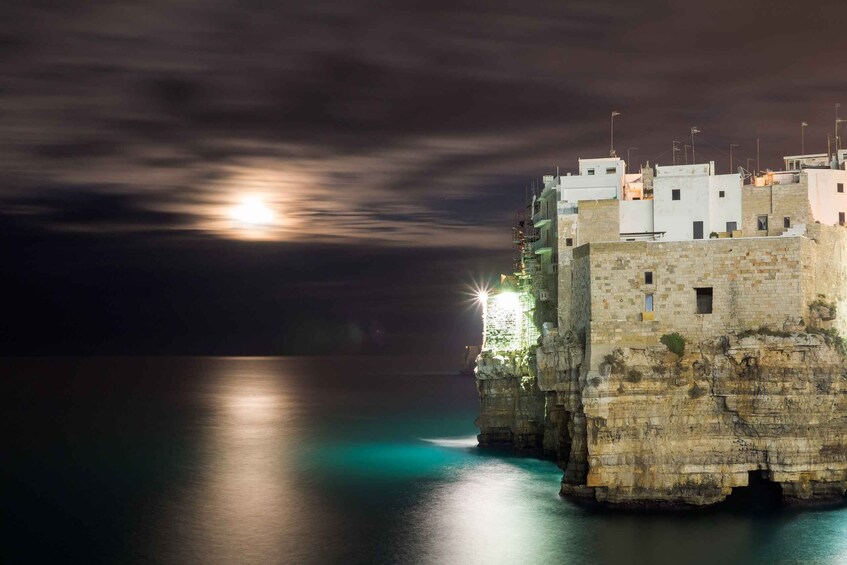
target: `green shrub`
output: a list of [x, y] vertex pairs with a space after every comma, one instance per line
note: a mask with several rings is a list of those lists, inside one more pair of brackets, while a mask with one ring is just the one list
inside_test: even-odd
[[679, 356], [684, 355], [685, 345], [685, 340], [683, 336], [675, 332], [673, 333], [664, 335], [660, 338], [660, 342], [666, 346], [669, 350]]
[[836, 349], [843, 355], [847, 355], [847, 340], [841, 336], [835, 328], [807, 328], [806, 333], [809, 334], [814, 334], [823, 336], [825, 341], [828, 345], [835, 345]]
[[634, 369], [630, 369], [627, 373], [626, 378], [627, 381], [633, 383], [637, 383], [641, 381], [644, 375], [639, 371]]
[[835, 302], [827, 302], [824, 300], [819, 298], [809, 304], [809, 309], [814, 312], [815, 311], [824, 311], [828, 313], [829, 319], [835, 319], [837, 311]]
[[622, 373], [625, 368], [625, 364], [621, 356], [613, 354], [608, 354], [604, 356], [604, 363], [608, 365], [611, 369], [611, 373]]
[[745, 330], [737, 334], [738, 338], [744, 338], [752, 336], [763, 336], [786, 337], [790, 337], [793, 333], [779, 330], [774, 330], [766, 326], [762, 326], [757, 329], [751, 329]]

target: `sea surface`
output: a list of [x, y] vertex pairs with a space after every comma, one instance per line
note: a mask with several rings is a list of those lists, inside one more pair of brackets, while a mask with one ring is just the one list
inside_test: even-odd
[[601, 563], [729, 564], [734, 563], [847, 563], [847, 510], [766, 512], [745, 509], [679, 514], [628, 513], [585, 508], [557, 496], [561, 472], [552, 462], [482, 452], [475, 447], [477, 399], [473, 378], [454, 375], [452, 359], [352, 358], [121, 358], [0, 360], [1, 449], [0, 453], [1, 563], [311, 564], [315, 563], [560, 564]]

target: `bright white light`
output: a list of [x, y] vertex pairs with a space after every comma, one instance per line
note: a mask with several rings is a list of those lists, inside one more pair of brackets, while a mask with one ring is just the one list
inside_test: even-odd
[[494, 297], [499, 306], [503, 308], [508, 308], [520, 310], [521, 306], [519, 297], [517, 293], [509, 291], [499, 293]]
[[483, 304], [486, 304], [488, 300], [489, 296], [488, 292], [485, 290], [479, 290], [476, 294], [477, 301]]
[[263, 226], [272, 223], [274, 219], [274, 214], [272, 210], [264, 204], [260, 198], [256, 197], [250, 197], [244, 199], [241, 204], [232, 209], [230, 214], [233, 220], [245, 225], [254, 226]]

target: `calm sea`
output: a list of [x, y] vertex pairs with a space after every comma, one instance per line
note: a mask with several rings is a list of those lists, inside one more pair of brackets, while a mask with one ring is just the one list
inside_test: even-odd
[[477, 400], [473, 379], [453, 374], [453, 363], [422, 358], [95, 358], [84, 359], [0, 360], [2, 549], [3, 563], [291, 563], [436, 563], [441, 564], [630, 563], [847, 563], [847, 510], [773, 513], [726, 511], [677, 515], [620, 513], [583, 508], [557, 497], [561, 472], [552, 463], [478, 452], [474, 441]]

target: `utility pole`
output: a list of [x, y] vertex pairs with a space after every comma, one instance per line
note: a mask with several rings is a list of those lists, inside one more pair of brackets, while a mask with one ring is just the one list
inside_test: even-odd
[[757, 137], [756, 144], [757, 142], [756, 157], [756, 169], [757, 174], [761, 171], [760, 164], [760, 138]]
[[688, 165], [688, 155], [687, 151], [689, 147], [691, 147], [690, 145], [686, 144], [684, 144], [685, 162], [686, 165]]
[[692, 164], [696, 164], [695, 152], [694, 143], [694, 136], [696, 133], [700, 133], [700, 130], [696, 127], [692, 127], [691, 130], [691, 137], [692, 159]]
[[611, 114], [610, 140], [610, 157], [615, 157], [616, 155], [614, 147], [614, 117], [621, 115], [619, 111], [612, 111]]
[[673, 141], [672, 144], [673, 165], [676, 166], [677, 164], [677, 155], [680, 151], [679, 146], [680, 141]]
[[733, 148], [737, 148], [741, 146], [738, 144], [733, 144], [731, 143], [729, 147], [729, 173], [732, 174], [733, 168]]
[[839, 132], [838, 124], [840, 123], [839, 120], [838, 111], [841, 105], [840, 103], [836, 103], [835, 106], [835, 150], [836, 154], [840, 147]]
[[801, 123], [801, 155], [805, 155], [804, 140], [804, 132], [805, 128], [809, 125], [805, 121]]
[[634, 150], [634, 151], [638, 151], [640, 149], [636, 147], [631, 147], [627, 149], [627, 166], [629, 166], [630, 162], [630, 152]]

